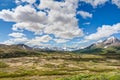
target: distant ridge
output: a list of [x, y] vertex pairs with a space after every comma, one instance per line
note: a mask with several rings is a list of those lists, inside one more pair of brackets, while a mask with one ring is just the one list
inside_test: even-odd
[[16, 44], [10, 45], [0, 44], [0, 54], [5, 53], [17, 53], [15, 54], [20, 53], [18, 54], [23, 53], [23, 54], [26, 53], [24, 54], [33, 53], [39, 53], [43, 51], [45, 52], [49, 52], [53, 51], [51, 52], [59, 51], [66, 52], [64, 51], [69, 51], [83, 53], [81, 52], [86, 53], [98, 53], [102, 52], [101, 53], [107, 50], [111, 51], [111, 49], [113, 53], [114, 52], [118, 51], [117, 53], [119, 52], [120, 48], [120, 40], [117, 38], [113, 36], [111, 37], [110, 37], [103, 41], [99, 41], [95, 43], [94, 43], [87, 47], [82, 49], [80, 48], [68, 48], [64, 47], [66, 48], [62, 47], [64, 48], [58, 47], [30, 47], [24, 44]]
[[86, 53], [90, 54], [88, 53], [97, 54], [120, 54], [120, 40], [117, 38], [113, 36], [111, 37], [110, 37], [103, 41], [99, 41], [95, 43], [94, 43], [87, 47], [83, 49], [80, 49], [72, 52], [79, 53]]
[[88, 49], [93, 48], [102, 48], [115, 47], [120, 46], [120, 40], [117, 38], [113, 36], [106, 39], [107, 40], [101, 41], [99, 43], [99, 41], [87, 47]]
[[28, 46], [24, 44], [16, 44], [18, 45], [13, 45], [27, 50], [32, 50], [33, 48]]
[[31, 47], [30, 47], [24, 44], [16, 44], [10, 45], [0, 44], [0, 49], [7, 49], [5, 50], [10, 49], [20, 49], [27, 50], [31, 50], [33, 48]]

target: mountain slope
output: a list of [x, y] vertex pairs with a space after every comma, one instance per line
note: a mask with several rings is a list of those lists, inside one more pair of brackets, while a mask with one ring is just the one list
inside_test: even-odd
[[10, 45], [0, 44], [0, 51], [4, 50], [2, 51], [12, 50], [10, 51], [15, 50], [32, 50], [32, 48], [26, 45], [22, 44]]
[[10, 45], [0, 44], [0, 55], [1, 59], [2, 57], [6, 58], [13, 57], [17, 57], [29, 55], [36, 53], [38, 52], [32, 49], [34, 48], [32, 48], [26, 45], [22, 44]]
[[120, 40], [112, 36], [112, 37], [109, 38], [101, 42], [97, 42], [93, 44], [86, 48], [89, 48], [87, 49], [92, 48], [104, 48], [115, 47], [119, 47], [120, 45]]
[[109, 37], [109, 38], [103, 41], [99, 41], [93, 44], [92, 44], [84, 49], [80, 50], [76, 50], [75, 52], [80, 53], [89, 53], [102, 54], [120, 54], [120, 40], [114, 37]]

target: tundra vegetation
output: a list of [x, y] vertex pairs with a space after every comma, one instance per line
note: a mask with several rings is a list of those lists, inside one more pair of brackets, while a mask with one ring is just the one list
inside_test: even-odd
[[[35, 53], [23, 51], [23, 53], [26, 55], [20, 54], [22, 51], [18, 52], [10, 53], [0, 53], [1, 58], [0, 59], [0, 80], [119, 80], [120, 78], [120, 54], [85, 54], [78, 52], [55, 52], [53, 51], [49, 52], [45, 52], [43, 51]], [[18, 56], [15, 56], [16, 55]]]

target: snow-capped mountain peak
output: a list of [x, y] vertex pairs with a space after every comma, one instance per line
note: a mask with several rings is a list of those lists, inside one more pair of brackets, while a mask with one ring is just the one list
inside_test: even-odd
[[120, 40], [113, 36], [111, 37], [110, 37], [104, 41], [104, 44], [109, 44], [116, 43], [120, 43]]
[[117, 38], [113, 36], [110, 37], [106, 40], [115, 40]]
[[93, 44], [86, 48], [107, 48], [113, 46], [120, 46], [120, 40], [113, 36], [111, 37], [110, 37], [103, 41], [97, 41], [97, 42]]

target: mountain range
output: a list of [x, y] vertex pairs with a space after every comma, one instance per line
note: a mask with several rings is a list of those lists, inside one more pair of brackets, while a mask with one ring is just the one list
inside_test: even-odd
[[94, 53], [103, 54], [110, 53], [108, 54], [113, 53], [111, 54], [115, 53], [120, 54], [120, 40], [117, 38], [113, 36], [108, 38], [107, 39], [102, 41], [98, 41], [83, 49], [80, 49], [73, 52], [82, 53]]
[[96, 42], [85, 48], [84, 49], [76, 48], [62, 47], [64, 48], [58, 47], [50, 47], [52, 48], [48, 47], [30, 47], [24, 44], [18, 44], [10, 45], [0, 44], [0, 56], [8, 56], [12, 55], [13, 57], [12, 53], [13, 54], [16, 53], [14, 56], [21, 56], [22, 53], [22, 55], [26, 55], [33, 54], [34, 56], [34, 53], [39, 53], [43, 51], [45, 52], [58, 51], [70, 51], [80, 53], [103, 53], [101, 54], [106, 53], [120, 53], [120, 40], [115, 37], [109, 37], [109, 38], [103, 41], [100, 41]]

